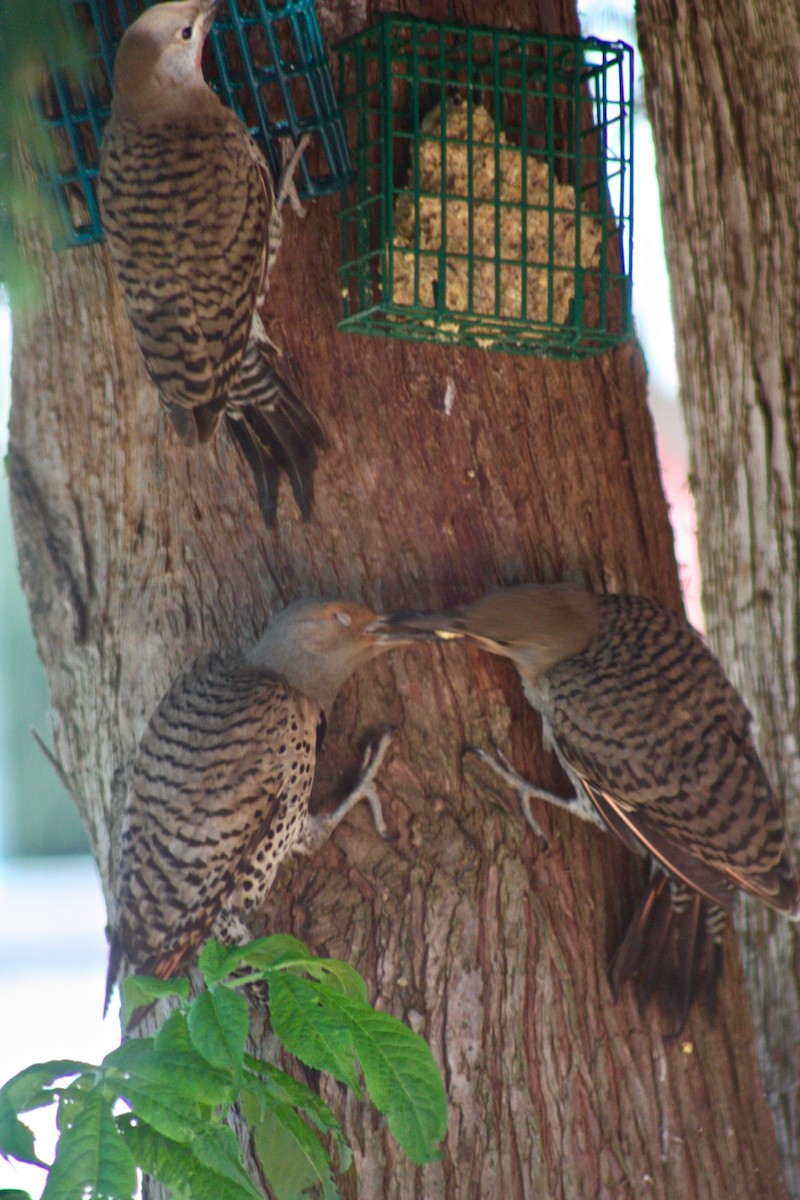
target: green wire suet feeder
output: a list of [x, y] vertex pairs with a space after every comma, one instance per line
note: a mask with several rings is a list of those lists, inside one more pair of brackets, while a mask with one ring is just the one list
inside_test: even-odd
[[549, 37], [386, 16], [376, 25], [339, 45], [340, 99], [354, 158], [355, 178], [344, 194], [341, 214], [343, 317], [338, 327], [350, 331], [567, 358], [583, 358], [631, 337], [632, 174], [632, 51], [625, 43]]
[[[207, 76], [224, 101], [238, 113], [265, 153], [276, 177], [280, 170], [279, 139], [290, 138], [295, 145], [306, 132], [313, 141], [299, 163], [296, 179], [299, 194], [306, 199], [337, 191], [354, 176], [313, 0], [226, 0], [212, 28]], [[60, 248], [100, 241], [104, 235], [95, 191], [102, 131], [110, 111], [113, 58], [124, 31], [149, 4], [144, 0], [56, 0], [70, 28], [89, 49], [78, 75], [67, 76], [51, 64], [50, 79], [36, 108], [46, 134], [47, 158], [40, 168], [56, 201], [62, 229], [55, 243]], [[320, 165], [318, 171], [310, 168], [309, 158]]]

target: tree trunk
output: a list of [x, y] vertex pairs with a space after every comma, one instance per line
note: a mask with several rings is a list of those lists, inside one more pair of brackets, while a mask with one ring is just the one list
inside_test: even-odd
[[[637, 590], [679, 606], [680, 594], [639, 349], [632, 345], [579, 365], [346, 336], [336, 333], [338, 236], [335, 200], [315, 202], [304, 223], [291, 220], [268, 300], [273, 329], [300, 391], [323, 419], [331, 443], [317, 474], [314, 521], [304, 526], [284, 492], [275, 533], [265, 533], [246, 470], [226, 437], [190, 455], [168, 431], [142, 366], [103, 247], [56, 256], [32, 236], [27, 243], [43, 278], [44, 307], [16, 321], [10, 465], [17, 539], [36, 635], [50, 680], [54, 743], [89, 831], [107, 895], [113, 895], [126, 775], [148, 715], [183, 663], [205, 648], [247, 643], [272, 609], [299, 595], [360, 596], [375, 607], [426, 606], [473, 597], [499, 582], [570, 578], [606, 590]], [[759, 1081], [733, 939], [716, 1029], [694, 1014], [681, 1041], [665, 1042], [656, 1017], [639, 1015], [630, 994], [614, 1005], [606, 979], [607, 954], [620, 935], [643, 871], [614, 840], [555, 811], [541, 811], [548, 850], [529, 831], [511, 794], [461, 753], [465, 744], [497, 741], [525, 773], [548, 786], [564, 786], [512, 670], [496, 659], [454, 648], [413, 647], [381, 660], [347, 686], [334, 712], [314, 795], [328, 808], [371, 731], [396, 726], [394, 749], [379, 779], [392, 840], [379, 840], [366, 811], [354, 813], [316, 858], [288, 864], [280, 871], [266, 915], [266, 928], [294, 932], [318, 952], [343, 957], [364, 973], [372, 996], [427, 1037], [443, 1069], [452, 1109], [442, 1161], [421, 1170], [404, 1161], [371, 1110], [348, 1098], [343, 1107], [358, 1169], [350, 1190], [366, 1200], [382, 1197], [715, 1198], [784, 1197], [773, 1131]], [[577, 31], [573, 9], [504, 3], [502, 21], [550, 33]], [[362, 5], [319, 4], [327, 34], [337, 38], [367, 19]], [[460, 15], [484, 22], [498, 17], [489, 0]]]
[[[800, 579], [798, 469], [800, 450], [800, 196], [796, 170], [800, 157], [800, 13], [794, 5], [773, 5], [770, 0], [639, 1], [639, 33], [646, 70], [648, 104], [654, 125], [675, 318], [681, 388], [688, 426], [708, 637], [754, 712], [760, 749], [796, 834], [800, 820], [799, 672], [800, 618], [797, 602]], [[757, 1046], [792, 1194], [800, 1197], [800, 1122], [798, 1118], [798, 1078], [800, 1074], [800, 979], [796, 930], [754, 903], [745, 903], [739, 920], [745, 972], [752, 1000]]]

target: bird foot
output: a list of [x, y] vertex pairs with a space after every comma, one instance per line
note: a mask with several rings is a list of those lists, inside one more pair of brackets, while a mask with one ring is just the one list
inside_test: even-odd
[[531, 829], [541, 840], [547, 849], [548, 839], [540, 825], [533, 816], [530, 803], [531, 798], [564, 804], [560, 798], [536, 787], [518, 773], [500, 749], [493, 745], [494, 755], [477, 746], [467, 746], [464, 751], [464, 755], [471, 754], [476, 756], [517, 793], [524, 818]]
[[527, 823], [547, 847], [548, 841], [540, 825], [533, 816], [530, 804], [531, 799], [542, 800], [588, 822], [607, 832], [607, 826], [595, 809], [588, 797], [581, 790], [571, 797], [562, 797], [532, 784], [518, 773], [501, 750], [492, 743], [493, 755], [479, 747], [471, 746], [465, 747], [464, 754], [474, 754], [518, 794], [523, 814]]
[[310, 141], [310, 134], [304, 134], [293, 149], [288, 139], [281, 139], [281, 145], [282, 169], [278, 181], [276, 196], [276, 206], [279, 212], [284, 205], [288, 201], [296, 215], [301, 218], [305, 218], [307, 210], [300, 201], [294, 180], [294, 176], [300, 161]]
[[363, 758], [361, 775], [356, 785], [332, 814], [307, 816], [303, 833], [294, 846], [295, 853], [308, 854], [314, 852], [328, 839], [339, 824], [357, 804], [365, 800], [369, 805], [377, 831], [383, 839], [387, 837], [387, 830], [380, 801], [374, 786], [375, 778], [383, 762], [392, 739], [392, 731], [385, 731], [378, 740], [368, 745]]

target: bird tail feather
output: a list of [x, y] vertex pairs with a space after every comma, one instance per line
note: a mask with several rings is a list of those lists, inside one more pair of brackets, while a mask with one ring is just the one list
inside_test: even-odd
[[242, 365], [228, 395], [227, 419], [229, 428], [253, 474], [261, 510], [267, 524], [272, 525], [275, 516], [277, 483], [281, 470], [287, 475], [303, 519], [309, 518], [312, 498], [313, 476], [318, 451], [325, 446], [325, 438], [319, 422], [275, 371], [268, 342], [252, 338], [248, 346]]
[[678, 1037], [682, 1031], [694, 1002], [698, 1001], [713, 1019], [716, 1011], [717, 989], [722, 970], [722, 937], [727, 919], [726, 911], [655, 867], [648, 888], [610, 965], [609, 980], [615, 999], [629, 979], [634, 981], [640, 1010], [654, 998], [675, 1027], [669, 1037]]

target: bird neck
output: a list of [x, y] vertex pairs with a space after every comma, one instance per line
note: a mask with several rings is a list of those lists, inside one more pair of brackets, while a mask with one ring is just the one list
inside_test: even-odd
[[132, 122], [141, 127], [152, 127], [168, 124], [202, 121], [217, 116], [222, 106], [220, 100], [200, 76], [178, 86], [171, 80], [150, 79], [145, 86], [115, 93], [112, 104], [112, 113], [115, 118]]
[[517, 664], [518, 670], [524, 693], [530, 705], [546, 719], [551, 710], [551, 691], [547, 674], [543, 670], [535, 674], [531, 670], [525, 671]]
[[511, 656], [523, 680], [534, 690], [539, 689], [543, 686], [548, 672], [556, 666], [584, 648], [587, 642], [568, 649], [563, 645], [553, 646], [549, 645], [518, 647]]
[[355, 668], [351, 663], [310, 652], [293, 640], [269, 636], [272, 630], [268, 629], [262, 638], [245, 657], [252, 665], [280, 675], [290, 687], [313, 700], [328, 716], [340, 688]]

